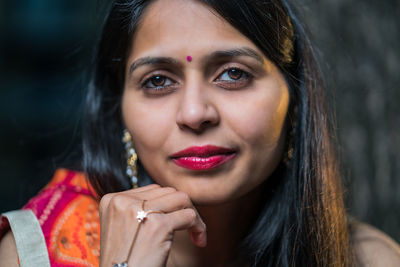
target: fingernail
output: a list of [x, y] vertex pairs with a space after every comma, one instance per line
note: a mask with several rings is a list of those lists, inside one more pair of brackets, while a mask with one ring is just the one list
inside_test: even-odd
[[206, 247], [207, 243], [207, 239], [206, 235], [201, 232], [192, 232], [190, 236], [191, 238], [192, 243], [200, 247]]

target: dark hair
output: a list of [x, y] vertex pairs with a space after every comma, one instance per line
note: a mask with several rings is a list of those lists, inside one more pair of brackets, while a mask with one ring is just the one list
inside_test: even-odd
[[[332, 137], [331, 121], [325, 105], [325, 88], [321, 80], [311, 44], [304, 28], [288, 0], [199, 0], [207, 5], [247, 37], [281, 70], [287, 81], [290, 93], [290, 103], [288, 115], [288, 132], [293, 148], [293, 157], [289, 163], [280, 165], [265, 184], [265, 200], [257, 220], [243, 242], [241, 249], [243, 256], [255, 266], [351, 266], [353, 259], [350, 247], [341, 184]], [[93, 77], [87, 92], [83, 142], [84, 166], [90, 181], [100, 196], [110, 192], [122, 191], [130, 188], [130, 182], [125, 173], [125, 154], [121, 139], [123, 127], [121, 112], [121, 101], [127, 57], [135, 30], [146, 8], [152, 1], [140, 0], [115, 0], [112, 4], [104, 25], [96, 55]], [[146, 172], [139, 165], [139, 176]]]

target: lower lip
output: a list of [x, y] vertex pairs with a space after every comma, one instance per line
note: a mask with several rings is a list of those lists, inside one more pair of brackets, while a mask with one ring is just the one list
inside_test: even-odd
[[230, 154], [226, 155], [216, 155], [204, 158], [200, 157], [184, 157], [173, 159], [174, 163], [181, 167], [186, 168], [192, 170], [209, 170], [217, 167], [227, 162], [232, 159], [237, 155], [235, 154]]

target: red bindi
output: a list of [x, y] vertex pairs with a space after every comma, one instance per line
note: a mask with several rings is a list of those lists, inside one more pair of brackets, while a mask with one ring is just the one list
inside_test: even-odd
[[187, 58], [186, 58], [188, 62], [191, 62], [192, 61], [192, 57], [191, 56], [187, 56]]

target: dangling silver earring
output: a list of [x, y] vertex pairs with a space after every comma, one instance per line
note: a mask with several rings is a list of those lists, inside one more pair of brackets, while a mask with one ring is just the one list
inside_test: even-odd
[[122, 141], [124, 144], [126, 152], [127, 164], [126, 173], [127, 175], [130, 179], [134, 188], [138, 188], [137, 167], [137, 161], [138, 157], [136, 152], [134, 148], [133, 149], [132, 139], [131, 135], [127, 129], [125, 129], [124, 128]]

